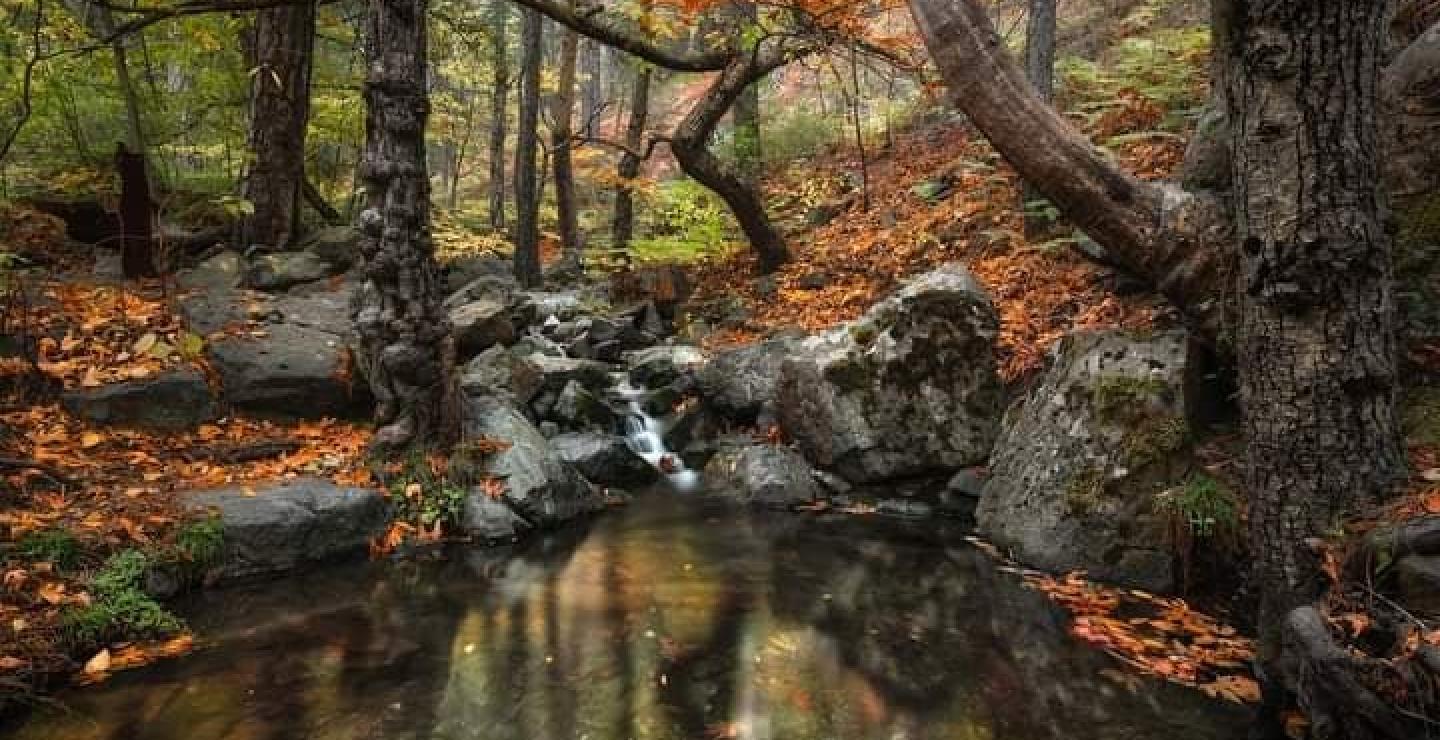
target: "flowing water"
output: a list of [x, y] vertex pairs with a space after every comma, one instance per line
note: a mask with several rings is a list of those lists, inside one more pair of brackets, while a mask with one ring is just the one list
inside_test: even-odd
[[1126, 675], [1112, 659], [1067, 637], [1065, 615], [958, 538], [927, 523], [732, 511], [691, 496], [656, 493], [585, 525], [513, 550], [459, 550], [436, 562], [352, 565], [254, 586], [206, 593], [180, 605], [203, 644], [189, 656], [117, 675], [102, 685], [61, 695], [69, 712], [34, 714], [13, 736], [28, 740], [333, 740], [370, 739], [589, 740], [746, 738], [782, 740], [1218, 739], [1240, 736], [1241, 712], [1195, 692]]
[[696, 490], [701, 482], [698, 472], [686, 469], [682, 458], [666, 448], [665, 437], [672, 419], [657, 419], [645, 411], [643, 402], [649, 392], [631, 384], [627, 375], [619, 374], [612, 392], [616, 400], [625, 407], [624, 423], [627, 442], [632, 450], [660, 472], [676, 492], [690, 492]]

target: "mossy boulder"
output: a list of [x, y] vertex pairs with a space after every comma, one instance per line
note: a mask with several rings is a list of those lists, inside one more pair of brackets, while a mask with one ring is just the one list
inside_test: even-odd
[[1030, 565], [1058, 572], [1084, 570], [1097, 579], [1163, 592], [1174, 588], [1174, 561], [1157, 495], [1182, 484], [1191, 465], [1187, 391], [1199, 363], [1184, 332], [1166, 332], [1145, 336], [1119, 331], [1073, 333], [1056, 345], [1049, 368], [1033, 392], [1006, 415], [977, 514], [980, 532]]
[[811, 462], [857, 484], [944, 473], [983, 463], [991, 451], [1001, 415], [1003, 392], [996, 370], [994, 343], [1000, 323], [989, 295], [968, 271], [956, 263], [925, 274], [870, 310], [857, 323], [802, 342], [781, 365], [776, 404], [781, 425]]

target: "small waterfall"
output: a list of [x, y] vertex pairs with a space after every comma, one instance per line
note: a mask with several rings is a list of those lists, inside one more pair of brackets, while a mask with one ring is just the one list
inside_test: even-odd
[[664, 438], [668, 428], [665, 421], [653, 417], [645, 411], [643, 403], [647, 390], [632, 385], [627, 375], [617, 374], [617, 384], [613, 390], [615, 398], [625, 405], [625, 435], [628, 444], [633, 451], [661, 472], [677, 491], [690, 491], [698, 487], [700, 481], [698, 472], [687, 469], [680, 455], [667, 449]]

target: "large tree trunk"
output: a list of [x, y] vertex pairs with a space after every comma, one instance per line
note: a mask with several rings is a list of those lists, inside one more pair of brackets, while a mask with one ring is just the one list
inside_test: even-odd
[[366, 144], [361, 176], [367, 191], [366, 207], [359, 216], [364, 285], [357, 300], [355, 318], [361, 341], [360, 362], [378, 402], [374, 448], [381, 452], [412, 448], [445, 448], [459, 435], [459, 407], [454, 376], [455, 350], [448, 317], [441, 307], [443, 286], [430, 236], [429, 185], [424, 136], [429, 107], [426, 79], [426, 0], [370, 0], [367, 19]]
[[630, 109], [624, 142], [627, 148], [618, 164], [617, 171], [620, 181], [616, 188], [613, 217], [613, 245], [619, 249], [627, 249], [633, 237], [634, 227], [633, 181], [639, 174], [642, 162], [641, 151], [649, 110], [649, 92], [652, 72], [648, 65], [642, 65], [637, 72], [630, 104]]
[[515, 245], [514, 268], [516, 277], [523, 286], [536, 287], [542, 282], [538, 227], [539, 201], [537, 158], [543, 30], [542, 17], [535, 10], [522, 10], [520, 102], [514, 174], [517, 216], [512, 239]]
[[[1384, 4], [1369, 0], [1299, 3], [1270, 0], [1230, 2], [1231, 39], [1219, 52], [1228, 66], [1237, 240], [1240, 244], [1236, 344], [1244, 427], [1251, 550], [1260, 605], [1260, 660], [1268, 678], [1277, 679], [1285, 620], [1293, 610], [1315, 603], [1328, 586], [1319, 542], [1356, 508], [1386, 499], [1405, 468], [1395, 418], [1396, 375], [1390, 242], [1382, 221], [1376, 118]], [[1358, 738], [1375, 736], [1341, 718], [1331, 737]], [[1340, 707], [1311, 706], [1313, 712], [1345, 711]]]
[[506, 229], [506, 216], [505, 212], [507, 183], [506, 179], [505, 146], [507, 135], [508, 101], [510, 74], [506, 31], [509, 17], [509, 0], [493, 0], [490, 31], [491, 47], [492, 81], [489, 150], [489, 223], [497, 232]]
[[252, 76], [249, 147], [251, 160], [242, 193], [255, 209], [242, 224], [242, 244], [284, 248], [300, 236], [300, 213], [305, 181], [305, 142], [308, 119], [316, 7], [313, 1], [261, 10], [256, 17], [254, 72]]
[[911, 11], [955, 102], [1017, 171], [1088, 235], [1105, 248], [1109, 260], [1152, 284], [1185, 314], [1200, 336], [1218, 342], [1222, 335], [1231, 260], [1230, 219], [1221, 198], [1142, 181], [1117, 166], [1111, 158], [1088, 141], [1035, 92], [977, 0], [910, 0]]
[[155, 216], [155, 204], [152, 197], [144, 156], [120, 143], [117, 147], [115, 158], [117, 173], [121, 182], [119, 211], [121, 230], [122, 275], [130, 279], [154, 277], [160, 274], [156, 258], [153, 235]]
[[559, 61], [558, 89], [552, 101], [552, 159], [559, 231], [567, 263], [578, 266], [581, 261], [581, 237], [579, 231], [576, 189], [572, 164], [573, 121], [576, 98], [576, 78], [579, 35], [570, 29], [562, 32]]

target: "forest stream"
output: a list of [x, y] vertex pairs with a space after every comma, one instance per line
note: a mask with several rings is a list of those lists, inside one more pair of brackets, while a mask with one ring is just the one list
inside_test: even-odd
[[202, 642], [188, 657], [116, 675], [105, 684], [60, 695], [65, 710], [39, 710], [13, 736], [25, 740], [329, 739], [482, 738], [489, 740], [774, 738], [778, 740], [841, 740], [1235, 738], [1246, 712], [1187, 689], [1120, 672], [1120, 663], [1067, 635], [1067, 615], [961, 539], [965, 532], [878, 518], [759, 513], [721, 507], [693, 495], [656, 492], [593, 522], [513, 549], [457, 550], [432, 561], [360, 564], [320, 570], [298, 577], [197, 595], [178, 606]]

